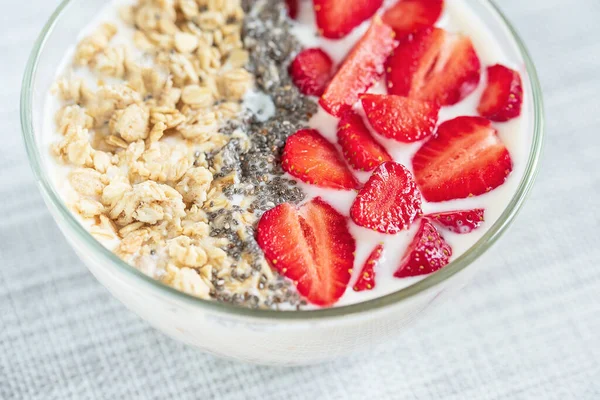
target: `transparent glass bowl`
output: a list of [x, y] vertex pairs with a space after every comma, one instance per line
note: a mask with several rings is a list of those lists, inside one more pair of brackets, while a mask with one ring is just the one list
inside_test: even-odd
[[523, 79], [527, 95], [525, 101], [529, 103], [525, 109], [531, 110], [531, 150], [524, 175], [511, 201], [499, 219], [474, 246], [443, 269], [408, 287], [388, 295], [358, 304], [326, 309], [299, 311], [254, 310], [195, 298], [152, 279], [125, 263], [95, 240], [68, 210], [52, 183], [45, 162], [47, 144], [42, 138], [45, 99], [61, 60], [79, 32], [105, 4], [106, 0], [66, 0], [58, 8], [44, 27], [33, 49], [24, 76], [21, 97], [21, 123], [29, 160], [48, 208], [67, 239], [94, 275], [115, 297], [154, 326], [169, 335], [208, 352], [252, 362], [274, 364], [302, 364], [316, 362], [344, 354], [356, 348], [396, 335], [415, 318], [436, 303], [461, 288], [483, 261], [474, 262], [505, 232], [521, 208], [531, 188], [538, 169], [543, 137], [543, 107], [541, 89], [533, 63], [517, 33], [492, 2], [487, 0], [467, 0], [468, 4], [490, 29], [507, 55], [519, 65], [524, 65]]

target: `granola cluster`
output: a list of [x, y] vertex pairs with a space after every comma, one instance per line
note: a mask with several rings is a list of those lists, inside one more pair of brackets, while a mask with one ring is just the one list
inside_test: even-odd
[[[271, 169], [280, 148], [271, 146], [269, 156], [258, 151], [253, 138], [261, 124], [243, 113], [241, 102], [246, 93], [255, 87], [256, 74], [242, 36], [246, 14], [240, 0], [140, 0], [120, 11], [121, 18], [131, 28], [131, 32], [120, 32], [114, 24], [104, 23], [78, 44], [75, 50], [71, 76], [60, 79], [52, 89], [64, 104], [55, 117], [60, 139], [52, 145], [52, 151], [60, 161], [71, 166], [69, 182], [78, 195], [70, 207], [83, 218], [92, 222], [90, 233], [105, 242], [115, 239], [118, 244], [113, 250], [119, 257], [151, 276], [182, 291], [203, 298], [214, 298], [254, 307], [271, 306], [285, 301], [297, 305], [300, 301], [287, 282], [272, 272], [254, 241], [253, 228], [259, 216], [257, 204], [274, 203], [259, 197], [255, 185], [269, 183], [272, 177], [252, 171], [251, 182], [242, 168], [245, 155], [256, 154], [255, 160], [269, 159]], [[303, 198], [298, 189], [277, 189], [281, 177], [270, 190], [286, 190], [290, 195], [275, 200], [278, 204], [293, 195], [296, 202]], [[116, 35], [131, 34], [134, 45], [113, 44]], [[93, 73], [98, 81], [92, 83], [77, 74], [84, 70]], [[282, 15], [282, 5], [277, 5], [276, 14]], [[285, 135], [294, 128], [289, 122]]]

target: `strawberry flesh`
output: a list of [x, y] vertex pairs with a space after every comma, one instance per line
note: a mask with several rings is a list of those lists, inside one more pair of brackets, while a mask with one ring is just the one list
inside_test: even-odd
[[382, 18], [384, 22], [394, 29], [399, 39], [421, 29], [433, 26], [440, 16], [443, 9], [444, 0], [399, 0], [395, 5], [391, 7], [383, 14]]
[[391, 95], [365, 94], [361, 96], [361, 101], [369, 122], [375, 131], [385, 137], [407, 143], [421, 140], [431, 135], [434, 130], [438, 120], [438, 115], [440, 107], [435, 103], [413, 99], [401, 96]]
[[316, 48], [310, 48], [301, 51], [290, 65], [289, 72], [292, 80], [302, 93], [306, 95], [311, 95], [318, 96], [322, 95], [331, 78], [332, 74], [333, 63], [331, 59], [322, 49]]
[[288, 138], [283, 151], [281, 165], [283, 170], [302, 181], [319, 187], [346, 190], [357, 189], [360, 185], [340, 156], [334, 145], [321, 136], [318, 131], [311, 129], [303, 129]]
[[466, 36], [448, 33], [442, 29], [436, 28], [426, 28], [410, 36], [400, 44], [388, 60], [386, 69], [388, 90], [390, 94], [405, 96], [416, 99], [435, 102], [442, 106], [455, 104], [475, 90], [480, 80], [480, 74], [481, 64], [470, 39]]
[[383, 250], [383, 244], [378, 244], [374, 249], [365, 263], [355, 284], [352, 289], [357, 292], [367, 290], [371, 290], [376, 286], [375, 277], [375, 273], [374, 269], [377, 265], [382, 254]]
[[496, 130], [488, 119], [477, 117], [459, 117], [445, 122], [439, 126], [436, 135], [424, 144], [413, 157], [413, 169], [418, 187], [426, 200], [432, 202], [437, 202], [480, 195], [490, 191], [504, 183], [507, 177], [512, 170], [512, 162], [509, 152], [498, 136]]
[[347, 110], [351, 109], [359, 99], [359, 95], [366, 92], [370, 88], [377, 78], [383, 74], [385, 61], [396, 45], [395, 35], [392, 29], [383, 23], [379, 17], [375, 17], [369, 29], [348, 55], [326, 89], [320, 100], [320, 104], [329, 114], [339, 117]]
[[504, 122], [517, 117], [520, 115], [523, 101], [523, 88], [521, 78], [518, 72], [498, 64], [487, 68], [488, 82], [481, 99], [477, 110], [480, 115], [493, 121]]
[[338, 142], [342, 148], [342, 153], [349, 164], [355, 169], [367, 171], [371, 171], [383, 162], [393, 160], [384, 147], [375, 140], [363, 122], [362, 118], [354, 112], [348, 111], [342, 118], [339, 123], [337, 132]]
[[484, 220], [484, 209], [472, 209], [474, 210], [455, 211], [436, 213], [426, 215], [425, 217], [455, 233], [462, 234], [469, 233], [480, 227]]
[[289, 203], [282, 204], [264, 213], [257, 227], [257, 241], [270, 265], [281, 274], [294, 281], [299, 293], [313, 304], [321, 306], [333, 305], [344, 293], [349, 282], [354, 261], [355, 241], [348, 230], [347, 219], [320, 198], [316, 198], [298, 209]]
[[288, 12], [288, 14], [291, 19], [296, 19], [298, 14], [299, 4], [299, 0], [285, 0], [286, 5]]
[[403, 165], [390, 161], [382, 164], [375, 170], [365, 185], [359, 192], [351, 207], [350, 214], [356, 224], [382, 233], [394, 234], [408, 228], [417, 216], [421, 214], [421, 195], [410, 173]]
[[452, 249], [445, 241], [433, 225], [426, 219], [422, 219], [417, 233], [408, 247], [400, 263], [399, 267], [393, 275], [398, 278], [411, 277], [433, 273], [447, 265], [452, 254]]
[[372, 17], [382, 4], [384, 0], [354, 0], [350, 1], [328, 0], [313, 0], [314, 7], [318, 29], [324, 37], [332, 39], [338, 39], [345, 36], [364, 21]]

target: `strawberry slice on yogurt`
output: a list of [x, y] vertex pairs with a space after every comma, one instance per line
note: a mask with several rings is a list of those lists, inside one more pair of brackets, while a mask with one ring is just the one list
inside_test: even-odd
[[400, 265], [394, 274], [395, 277], [400, 278], [423, 275], [432, 273], [442, 268], [447, 265], [452, 254], [452, 250], [429, 220], [425, 219], [421, 220], [418, 231], [409, 245], [400, 263]]
[[512, 159], [507, 149], [489, 120], [479, 117], [458, 117], [440, 125], [435, 136], [429, 140], [417, 151], [412, 160], [414, 175], [418, 186], [425, 199], [430, 202], [438, 202], [481, 195], [490, 191], [503, 184], [513, 168]]
[[319, 31], [324, 37], [332, 39], [338, 39], [345, 36], [364, 21], [372, 17], [381, 6], [384, 0], [353, 0], [349, 1], [329, 0], [313, 0], [314, 10]]
[[387, 62], [386, 73], [388, 92], [392, 94], [404, 96], [420, 100], [431, 101], [443, 106], [456, 104], [475, 90], [479, 83], [481, 74], [481, 63], [469, 37], [459, 34], [453, 34], [439, 28], [430, 27], [421, 30], [401, 42]]
[[391, 27], [396, 33], [398, 38], [402, 38], [421, 29], [433, 26], [442, 14], [444, 4], [443, 0], [399, 0], [382, 15], [383, 21]]
[[350, 280], [354, 260], [355, 240], [349, 232], [347, 219], [319, 197], [297, 208], [286, 202], [266, 212], [257, 225], [257, 241], [272, 267], [295, 283], [298, 292], [314, 305], [329, 306], [335, 303], [344, 293]]
[[339, 117], [347, 110], [351, 109], [358, 100], [360, 95], [366, 92], [384, 72], [384, 63], [397, 44], [394, 31], [382, 21], [380, 17], [374, 17], [370, 27], [349, 53], [323, 94], [319, 102], [322, 107], [331, 115]]

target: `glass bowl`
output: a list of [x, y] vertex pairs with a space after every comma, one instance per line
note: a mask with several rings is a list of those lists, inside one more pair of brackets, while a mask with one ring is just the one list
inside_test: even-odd
[[213, 354], [264, 364], [307, 364], [335, 357], [396, 335], [426, 310], [460, 289], [485, 261], [479, 259], [512, 223], [529, 193], [538, 170], [543, 138], [543, 105], [540, 84], [532, 61], [524, 45], [511, 25], [490, 0], [466, 0], [468, 4], [494, 35], [506, 54], [518, 65], [522, 65], [522, 75], [526, 95], [524, 109], [532, 114], [530, 119], [531, 146], [525, 171], [517, 189], [505, 211], [476, 244], [443, 269], [408, 287], [385, 296], [357, 304], [319, 310], [283, 311], [250, 309], [199, 299], [173, 289], [147, 276], [125, 263], [93, 238], [71, 213], [61, 199], [49, 176], [44, 157], [48, 150], [42, 136], [45, 99], [61, 60], [82, 28], [106, 4], [106, 0], [64, 0], [47, 22], [35, 44], [24, 74], [21, 97], [21, 123], [28, 156], [45, 202], [59, 227], [82, 260], [101, 283], [117, 298], [152, 325], [170, 336]]

